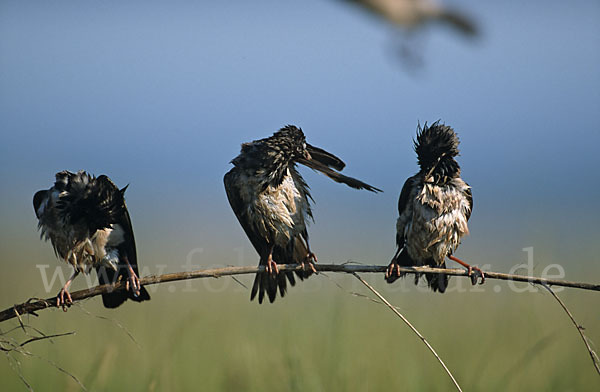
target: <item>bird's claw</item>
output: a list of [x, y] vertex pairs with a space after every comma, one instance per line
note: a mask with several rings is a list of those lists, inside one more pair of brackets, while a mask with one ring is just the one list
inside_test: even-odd
[[273, 258], [269, 258], [267, 262], [266, 269], [269, 274], [278, 274], [279, 272], [279, 270], [276, 262], [271, 259]]
[[[468, 270], [468, 275], [471, 279], [472, 285], [476, 285], [479, 278], [481, 278], [481, 280], [480, 284], [483, 284], [485, 281], [485, 275], [483, 271], [479, 268], [466, 263], [463, 261], [450, 254], [448, 258], [460, 264]], [[477, 271], [475, 272], [477, 273], [473, 273], [473, 270]]]
[[305, 266], [307, 263], [313, 273], [317, 274], [318, 273], [316, 269], [315, 264], [317, 263], [317, 259], [316, 255], [312, 252], [308, 251], [306, 258], [307, 259], [303, 262], [299, 264], [301, 265], [303, 270], [305, 270]]
[[485, 281], [485, 275], [483, 271], [479, 268], [475, 266], [469, 266], [468, 271], [468, 276], [470, 277], [472, 285], [476, 285], [479, 279], [480, 277], [481, 279], [482, 280], [478, 283], [482, 285]]
[[131, 290], [136, 297], [140, 295], [140, 291], [141, 287], [140, 281], [136, 274], [132, 271], [130, 271], [129, 277], [127, 281], [126, 282], [126, 290]]
[[396, 262], [395, 258], [388, 266], [386, 271], [385, 278], [388, 279], [394, 276], [400, 277], [401, 273], [400, 272], [400, 265]]
[[66, 312], [68, 307], [72, 305], [73, 301], [71, 296], [67, 288], [62, 288], [58, 295], [57, 296], [57, 301], [56, 306], [58, 307], [62, 307], [63, 311]]

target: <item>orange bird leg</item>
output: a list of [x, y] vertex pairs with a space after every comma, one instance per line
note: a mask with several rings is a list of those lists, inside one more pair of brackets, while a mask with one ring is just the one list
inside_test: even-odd
[[270, 245], [268, 251], [269, 249], [269, 252], [267, 258], [266, 270], [269, 274], [273, 274], [277, 275], [279, 272], [277, 264], [272, 258], [272, 254], [274, 246]]
[[78, 277], [79, 271], [75, 270], [71, 277], [67, 281], [57, 296], [57, 307], [63, 306], [63, 311], [67, 312], [67, 307], [73, 303], [72, 298], [68, 290], [72, 282], [77, 275]]
[[[481, 280], [480, 284], [483, 284], [485, 281], [485, 275], [483, 271], [479, 268], [475, 266], [472, 266], [459, 259], [452, 255], [448, 255], [448, 258], [458, 263], [464, 267], [468, 269], [468, 274], [471, 279], [473, 285], [477, 284], [478, 277], [480, 276]], [[477, 271], [479, 273], [477, 274], [472, 274], [473, 270]]]
[[128, 279], [126, 282], [126, 290], [131, 290], [136, 297], [140, 295], [141, 284], [139, 278], [135, 273], [133, 269], [126, 256], [124, 256], [123, 259], [127, 266], [128, 275]]
[[311, 269], [313, 273], [317, 274], [316, 268], [315, 267], [315, 263], [317, 263], [317, 258], [315, 254], [311, 251], [310, 246], [306, 240], [307, 248], [307, 252], [306, 259], [301, 264], [303, 271], [305, 268], [305, 263], [308, 263], [310, 268]]

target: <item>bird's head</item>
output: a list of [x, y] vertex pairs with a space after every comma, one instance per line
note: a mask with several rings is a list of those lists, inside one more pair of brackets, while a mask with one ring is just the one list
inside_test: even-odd
[[293, 125], [287, 125], [274, 133], [270, 138], [266, 139], [267, 144], [276, 151], [289, 160], [294, 161], [300, 158], [310, 158], [310, 154], [307, 148], [306, 138], [301, 128], [299, 128]]
[[260, 183], [265, 187], [269, 185], [274, 187], [279, 186], [290, 168], [299, 163], [321, 172], [334, 180], [345, 184], [356, 189], [365, 189], [375, 192], [382, 191], [359, 180], [345, 176], [337, 172], [343, 170], [345, 163], [339, 158], [333, 154], [307, 143], [303, 130], [293, 125], [287, 125], [276, 132], [270, 137], [243, 144], [240, 154], [230, 162], [238, 167], [250, 173], [251, 177], [258, 178]]
[[433, 175], [436, 181], [441, 177], [453, 177], [460, 174], [460, 168], [454, 157], [459, 155], [459, 140], [455, 132], [451, 127], [437, 121], [429, 126], [425, 123], [423, 126], [419, 125], [417, 131], [417, 136], [414, 142], [414, 147], [418, 158], [418, 162], [422, 172], [426, 173], [426, 177]]

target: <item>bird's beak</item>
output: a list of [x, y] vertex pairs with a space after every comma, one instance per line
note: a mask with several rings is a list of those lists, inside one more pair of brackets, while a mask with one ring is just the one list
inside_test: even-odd
[[297, 162], [324, 174], [336, 182], [343, 183], [355, 189], [365, 189], [374, 192], [381, 192], [381, 190], [356, 179], [338, 173], [336, 170], [342, 170], [345, 165], [338, 157], [322, 149], [307, 144], [307, 148], [304, 152], [303, 157], [298, 159]]
[[307, 143], [306, 150], [305, 150], [309, 157], [308, 159], [317, 161], [325, 165], [338, 171], [342, 171], [345, 166], [344, 162], [336, 156], [320, 148]]

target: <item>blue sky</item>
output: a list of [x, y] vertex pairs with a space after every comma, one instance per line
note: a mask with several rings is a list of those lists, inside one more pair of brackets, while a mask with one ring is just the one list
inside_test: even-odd
[[[334, 152], [347, 162], [346, 172], [385, 190], [380, 196], [351, 190], [309, 170], [303, 170], [317, 202], [312, 236], [322, 248], [353, 243], [348, 253], [323, 250], [331, 258], [368, 257], [374, 250], [392, 256], [396, 200], [403, 181], [417, 170], [411, 142], [418, 122], [441, 120], [455, 127], [461, 138], [463, 177], [473, 186], [475, 202], [470, 246], [492, 246], [500, 235], [518, 255], [522, 247], [541, 241], [534, 228], [542, 227], [550, 237], [539, 242], [578, 241], [578, 233], [597, 238], [600, 131], [597, 120], [600, 107], [600, 3], [593, 1], [451, 2], [478, 20], [482, 33], [478, 39], [467, 39], [442, 26], [432, 26], [414, 37], [426, 64], [417, 72], [407, 70], [394, 52], [405, 37], [397, 29], [339, 1], [313, 0], [300, 3], [290, 1], [238, 2], [141, 2], [3, 1], [0, 5], [0, 193], [1, 250], [18, 250], [15, 239], [37, 237], [31, 199], [36, 190], [49, 187], [56, 171], [85, 169], [96, 174], [106, 173], [119, 185], [131, 184], [127, 194], [139, 243], [162, 256], [156, 237], [169, 239], [167, 257], [175, 246], [185, 250], [229, 240], [252, 251], [227, 204], [221, 180], [242, 142], [267, 136], [289, 122], [303, 128], [310, 143]], [[51, 256], [48, 244], [38, 246]]]

